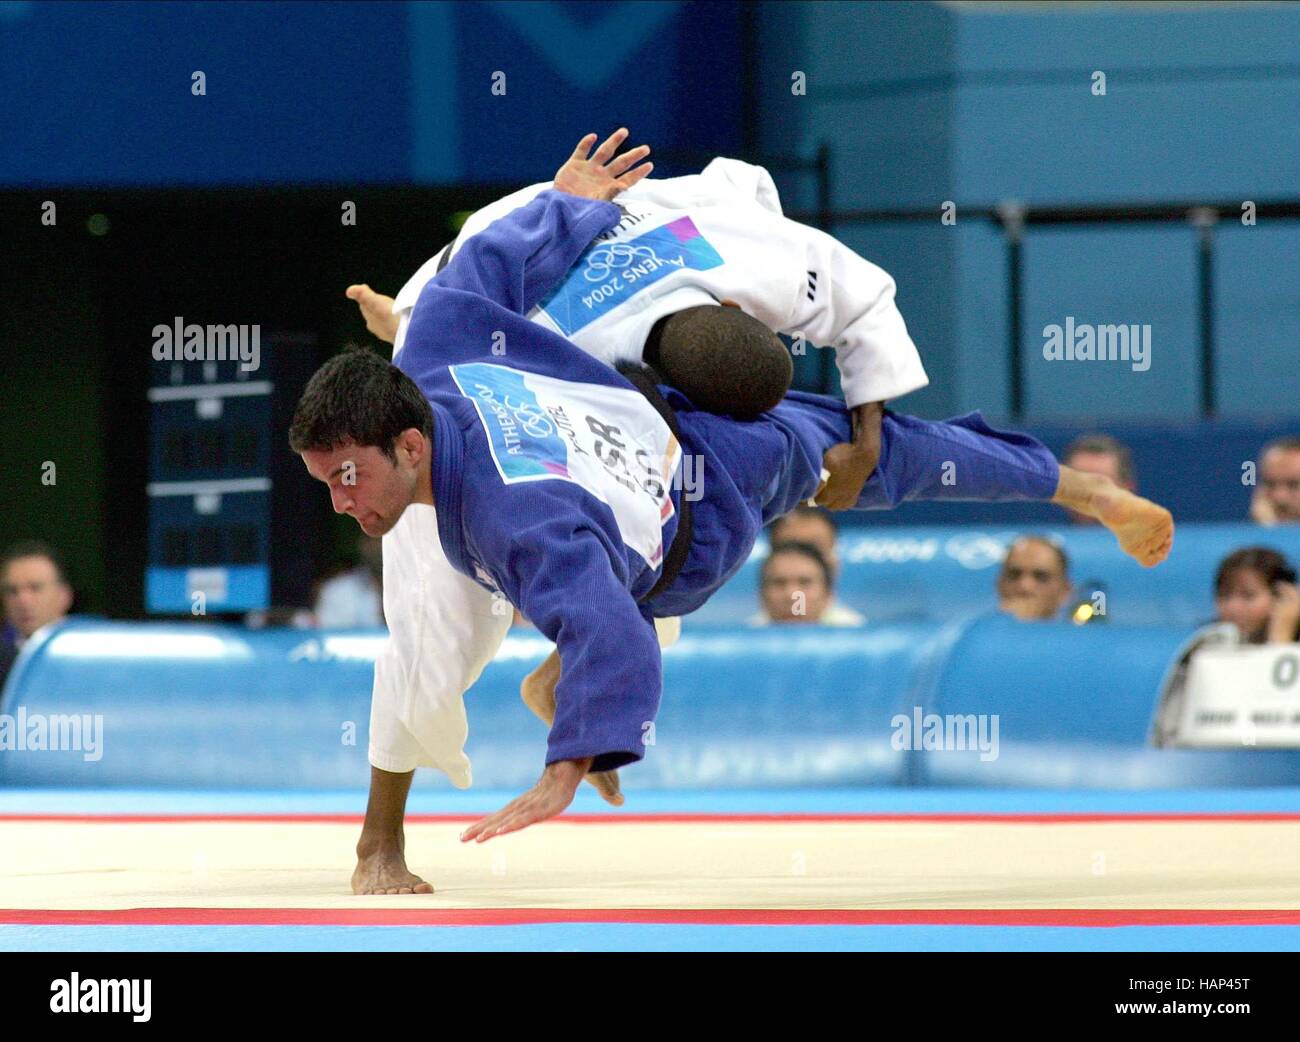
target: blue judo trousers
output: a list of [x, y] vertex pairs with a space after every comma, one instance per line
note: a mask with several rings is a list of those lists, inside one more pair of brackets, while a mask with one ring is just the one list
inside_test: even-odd
[[[644, 756], [643, 735], [658, 709], [662, 669], [653, 618], [690, 614], [746, 562], [761, 527], [816, 494], [826, 449], [851, 439], [850, 415], [841, 400], [796, 392], [755, 421], [744, 422], [695, 409], [675, 388], [660, 389], [677, 414], [682, 453], [693, 457], [699, 485], [659, 486], [648, 468], [629, 466], [633, 445], [604, 410], [604, 402], [635, 397], [643, 412], [649, 408], [627, 380], [559, 335], [524, 317], [560, 282], [596, 237], [615, 226], [622, 215], [615, 205], [546, 191], [469, 240], [458, 255], [423, 289], [397, 364], [417, 384], [433, 409], [433, 486], [440, 541], [452, 566], [484, 587], [501, 593], [559, 648], [562, 670], [546, 762], [593, 757], [592, 771], [615, 769]], [[993, 430], [977, 412], [941, 423], [888, 412], [883, 419], [880, 462], [856, 504], [857, 510], [889, 509], [906, 500], [1047, 500], [1055, 493], [1060, 469], [1044, 445], [1025, 435]], [[675, 537], [683, 494], [692, 495], [693, 531], [689, 553], [675, 582], [645, 603], [662, 572], [662, 551]], [[629, 492], [585, 480], [594, 458]]]

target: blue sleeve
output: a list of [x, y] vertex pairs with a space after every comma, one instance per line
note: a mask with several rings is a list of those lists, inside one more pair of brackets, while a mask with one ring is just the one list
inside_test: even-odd
[[526, 315], [566, 274], [596, 236], [616, 226], [622, 215], [616, 205], [606, 201], [584, 199], [553, 190], [544, 190], [525, 206], [519, 207], [467, 240], [453, 259], [426, 287], [461, 290], [486, 298], [518, 315]]
[[660, 650], [653, 622], [634, 601], [602, 536], [580, 523], [562, 528], [547, 526], [519, 533], [514, 544], [507, 592], [526, 618], [557, 645], [561, 660], [561, 677], [556, 690], [556, 716], [549, 736], [546, 762], [594, 757], [592, 771], [610, 770], [640, 760], [644, 754], [644, 736], [658, 709], [662, 682]]

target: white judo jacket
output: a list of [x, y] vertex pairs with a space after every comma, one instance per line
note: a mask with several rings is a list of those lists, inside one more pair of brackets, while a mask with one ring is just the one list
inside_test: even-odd
[[[895, 282], [887, 272], [854, 253], [825, 233], [785, 218], [771, 176], [761, 167], [722, 157], [714, 159], [701, 174], [664, 180], [646, 179], [615, 199], [626, 214], [618, 228], [590, 248], [557, 293], [527, 316], [571, 340], [586, 352], [613, 365], [623, 361], [639, 362], [647, 335], [657, 319], [685, 308], [730, 299], [774, 331], [802, 338], [809, 347], [834, 347], [846, 405], [895, 399], [927, 385], [928, 377], [895, 303]], [[551, 186], [543, 182], [518, 191], [472, 214], [448, 250], [452, 256], [466, 239]], [[441, 253], [424, 264], [396, 296], [393, 311], [400, 317], [394, 355], [400, 351], [411, 312], [422, 288], [446, 260]], [[694, 248], [682, 253], [683, 230]], [[672, 247], [672, 261], [663, 260], [664, 244]]]

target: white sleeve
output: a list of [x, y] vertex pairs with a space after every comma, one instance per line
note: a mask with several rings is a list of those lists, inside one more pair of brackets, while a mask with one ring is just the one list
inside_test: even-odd
[[[810, 344], [835, 348], [845, 400], [849, 407], [896, 398], [929, 384], [921, 359], [894, 301], [895, 285], [888, 273], [854, 253], [827, 234], [784, 217], [775, 183], [763, 167], [718, 156], [698, 175], [655, 181], [648, 179], [627, 193], [640, 195], [663, 206], [681, 208], [700, 204], [734, 212], [733, 227], [742, 226], [757, 255], [779, 249], [783, 261], [794, 254], [806, 258], [800, 277], [807, 285], [777, 288], [754, 278], [752, 286], [736, 287], [735, 297], [747, 312], [786, 334], [802, 334]], [[789, 270], [788, 262], [766, 265], [770, 274]]]
[[808, 283], [797, 296], [787, 326], [779, 332], [803, 335], [810, 344], [835, 348], [843, 393], [849, 407], [897, 398], [930, 383], [917, 350], [895, 303], [895, 282], [887, 272], [861, 257], [824, 232], [779, 217], [782, 224], [796, 228], [804, 244]]
[[716, 157], [698, 174], [662, 179], [647, 178], [620, 195], [618, 199], [639, 200], [672, 209], [686, 208], [695, 205], [709, 205], [740, 201], [754, 203], [779, 216], [782, 212], [779, 194], [771, 176], [765, 168], [726, 157]]
[[463, 748], [469, 732], [463, 697], [498, 651], [514, 615], [509, 605], [452, 568], [437, 538], [434, 508], [413, 504], [383, 541], [385, 614], [391, 636], [376, 662], [371, 714], [370, 763], [380, 769], [402, 774], [422, 765], [444, 770], [455, 785], [464, 789], [471, 783], [470, 765]]

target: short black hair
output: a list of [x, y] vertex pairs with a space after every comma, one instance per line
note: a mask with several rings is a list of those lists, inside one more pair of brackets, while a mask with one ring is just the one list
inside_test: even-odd
[[769, 542], [774, 545], [782, 541], [778, 533], [789, 520], [797, 518], [817, 518], [826, 524], [835, 538], [838, 534], [838, 527], [832, 515], [824, 508], [810, 505], [805, 502], [799, 504], [792, 510], [774, 520], [769, 527]]
[[1068, 556], [1063, 546], [1057, 541], [1046, 535], [1035, 533], [1018, 536], [1008, 547], [1003, 557], [1001, 572], [1005, 572], [1007, 562], [1011, 552], [1016, 546], [1026, 543], [1037, 543], [1045, 546], [1052, 550], [1057, 558], [1061, 571], [1062, 577], [1068, 581], [1070, 573], [1070, 564]]
[[656, 321], [644, 346], [643, 359], [662, 374], [668, 383], [682, 391], [697, 408], [749, 421], [776, 406], [789, 389], [793, 374], [793, 362], [781, 339], [763, 323], [736, 307], [706, 304], [680, 310]]
[[54, 547], [40, 540], [23, 540], [10, 545], [0, 557], [0, 574], [7, 570], [9, 564], [16, 560], [33, 557], [43, 557], [48, 559], [55, 569], [60, 583], [66, 586], [70, 586], [64, 561], [61, 555]]
[[1116, 461], [1118, 472], [1121, 483], [1136, 486], [1136, 473], [1131, 451], [1124, 443], [1110, 435], [1095, 432], [1079, 436], [1066, 447], [1062, 460], [1068, 466], [1071, 458], [1077, 453], [1083, 453], [1112, 456]]
[[410, 377], [368, 348], [352, 345], [325, 363], [310, 379], [297, 405], [289, 430], [289, 445], [294, 452], [334, 449], [346, 443], [379, 447], [392, 462], [396, 463], [395, 440], [403, 431], [415, 427], [426, 437], [432, 437], [432, 410], [423, 393]]
[[1217, 570], [1214, 582], [1215, 596], [1222, 595], [1229, 579], [1237, 571], [1256, 571], [1271, 590], [1276, 582], [1296, 583], [1297, 573], [1285, 556], [1273, 548], [1261, 546], [1250, 546], [1230, 553], [1221, 562]]
[[775, 558], [783, 554], [792, 554], [804, 556], [814, 561], [822, 572], [827, 591], [833, 589], [833, 579], [829, 564], [825, 557], [817, 547], [806, 542], [788, 541], [773, 546], [761, 567], [760, 576], [760, 585], [766, 585], [771, 564]]

